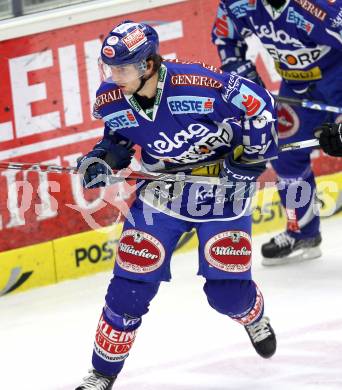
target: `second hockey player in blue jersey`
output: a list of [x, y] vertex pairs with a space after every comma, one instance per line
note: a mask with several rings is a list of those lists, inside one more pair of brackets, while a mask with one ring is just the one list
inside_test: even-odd
[[218, 173], [222, 178], [222, 186], [191, 184], [160, 183], [156, 186], [140, 182], [137, 197], [130, 209], [131, 217], [126, 219], [118, 246], [113, 277], [107, 291], [106, 300], [96, 333], [92, 363], [94, 368], [91, 373], [77, 389], [111, 389], [116, 377], [121, 370], [133, 343], [138, 329], [161, 282], [171, 280], [170, 259], [179, 239], [184, 232], [196, 229], [199, 241], [199, 263], [198, 274], [205, 278], [204, 291], [211, 307], [243, 325], [256, 351], [264, 358], [272, 356], [276, 349], [276, 339], [268, 318], [264, 316], [264, 300], [251, 275], [251, 217], [248, 206], [257, 178], [265, 170], [265, 160], [277, 156], [276, 116], [273, 98], [264, 88], [235, 74], [229, 74], [200, 63], [186, 63], [178, 61], [164, 61], [158, 53], [158, 35], [150, 25], [128, 21], [116, 26], [105, 39], [101, 50], [100, 67], [105, 78], [97, 93], [94, 115], [104, 121], [104, 138], [78, 163], [81, 170], [85, 163], [84, 185], [90, 187], [105, 185], [105, 181], [98, 179], [108, 173], [108, 167], [97, 159], [105, 159], [115, 170], [129, 166], [136, 145], [141, 146], [143, 167], [148, 171], [160, 171], [171, 167], [186, 171], [189, 164], [202, 163], [223, 159], [223, 166]]
[[[212, 37], [222, 62], [222, 69], [229, 72], [233, 71], [256, 82], [260, 82], [254, 66], [247, 58], [247, 37], [256, 34], [269, 54], [273, 57], [276, 70], [282, 78], [279, 95], [301, 99], [315, 100], [338, 106], [342, 106], [342, 12], [341, 1], [317, 0], [220, 0], [216, 20], [213, 30]], [[315, 258], [321, 256], [320, 245], [321, 241], [319, 216], [316, 207], [316, 184], [310, 164], [310, 154], [312, 150], [307, 148], [280, 154], [278, 159], [271, 162], [279, 178], [279, 194], [288, 218], [287, 229], [262, 246], [263, 265], [275, 265], [293, 261]], [[320, 127], [324, 121], [330, 123], [322, 128], [321, 144], [328, 153], [338, 154], [341, 143], [338, 133], [338, 123], [342, 122], [342, 115], [310, 110], [300, 107], [291, 107], [286, 104], [278, 104], [279, 132], [279, 143], [284, 144], [313, 138], [315, 128]], [[297, 207], [287, 203], [287, 194], [305, 185], [311, 187], [308, 201]]]

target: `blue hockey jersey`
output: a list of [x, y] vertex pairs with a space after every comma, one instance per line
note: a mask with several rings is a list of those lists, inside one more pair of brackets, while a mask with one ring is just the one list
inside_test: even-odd
[[333, 69], [340, 71], [342, 59], [342, 12], [341, 1], [316, 0], [286, 0], [284, 5], [280, 9], [275, 9], [265, 0], [220, 0], [217, 17], [212, 33], [213, 42], [217, 45], [219, 54], [223, 65], [237, 61], [245, 60], [247, 46], [244, 39], [253, 34], [257, 35], [268, 52], [273, 58], [275, 62], [275, 68], [282, 78], [295, 87], [307, 84], [313, 81], [322, 79], [325, 72], [329, 72]]
[[[97, 92], [97, 98], [94, 108], [95, 116], [103, 120], [105, 125], [104, 136], [117, 141], [123, 139], [142, 148], [142, 163], [147, 170], [161, 170], [167, 165], [179, 165], [216, 160], [231, 152], [239, 145], [244, 145], [243, 160], [257, 160], [274, 157], [278, 152], [277, 146], [276, 117], [273, 97], [266, 90], [248, 80], [233, 74], [224, 73], [216, 68], [198, 63], [184, 63], [176, 60], [163, 62], [159, 72], [157, 92], [153, 109], [144, 111], [140, 106], [134, 96], [124, 95], [118, 87], [111, 82], [103, 82]], [[209, 197], [204, 197], [209, 201], [216, 201]]]

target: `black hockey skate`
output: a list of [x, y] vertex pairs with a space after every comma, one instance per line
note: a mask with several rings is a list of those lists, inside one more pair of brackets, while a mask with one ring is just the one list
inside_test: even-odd
[[245, 326], [245, 328], [254, 347], [256, 351], [261, 357], [265, 358], [269, 358], [275, 353], [277, 344], [276, 341], [276, 337], [274, 332], [269, 322], [269, 318], [264, 316], [257, 322], [251, 325]]
[[116, 379], [116, 376], [106, 376], [101, 374], [94, 369], [93, 369], [89, 371], [90, 375], [84, 378], [82, 384], [78, 386], [75, 390], [111, 390]]
[[277, 265], [313, 259], [321, 256], [321, 251], [319, 246], [322, 240], [320, 234], [312, 238], [304, 239], [296, 239], [288, 234], [287, 232], [282, 232], [273, 238], [267, 243], [263, 244], [261, 250], [263, 257], [262, 264], [267, 266], [272, 265]]

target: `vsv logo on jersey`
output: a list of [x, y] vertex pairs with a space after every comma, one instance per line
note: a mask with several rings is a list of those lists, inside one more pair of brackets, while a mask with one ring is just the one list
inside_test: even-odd
[[286, 21], [290, 23], [294, 23], [299, 28], [306, 31], [309, 35], [310, 34], [314, 26], [312, 22], [307, 21], [303, 16], [296, 12], [294, 8], [293, 7], [289, 7]]
[[207, 114], [213, 112], [213, 107], [215, 99], [207, 97], [187, 96], [176, 96], [167, 98], [168, 106], [172, 114], [185, 114], [192, 113]]
[[235, 17], [240, 18], [246, 16], [248, 10], [255, 10], [256, 8], [256, 0], [240, 0], [229, 6]]
[[127, 110], [118, 111], [103, 117], [103, 120], [111, 129], [116, 130], [124, 128], [135, 127], [139, 126], [139, 125], [131, 109], [127, 109]]
[[246, 116], [249, 117], [257, 115], [262, 111], [266, 104], [265, 101], [252, 90], [246, 86], [247, 85], [242, 84], [239, 91], [239, 94], [232, 99], [232, 103], [239, 108], [246, 112]]

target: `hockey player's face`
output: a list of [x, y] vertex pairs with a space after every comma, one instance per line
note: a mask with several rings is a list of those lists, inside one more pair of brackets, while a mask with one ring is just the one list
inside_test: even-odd
[[115, 82], [120, 88], [125, 95], [129, 95], [133, 94], [137, 91], [140, 86], [140, 78], [136, 78], [135, 80], [129, 81], [122, 80], [116, 81]]
[[110, 66], [111, 74], [111, 78], [115, 84], [117, 84], [122, 90], [124, 94], [133, 94], [137, 90], [140, 85], [140, 79], [143, 75], [145, 71], [145, 67], [140, 66], [140, 64], [128, 64], [130, 65], [116, 66]]
[[129, 83], [140, 78], [142, 76], [141, 75], [138, 69], [135, 65], [131, 64], [130, 65], [118, 66], [111, 66], [111, 77], [114, 82], [115, 83], [119, 85]]

